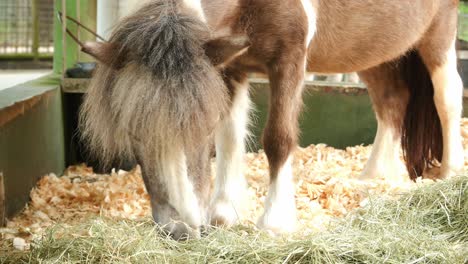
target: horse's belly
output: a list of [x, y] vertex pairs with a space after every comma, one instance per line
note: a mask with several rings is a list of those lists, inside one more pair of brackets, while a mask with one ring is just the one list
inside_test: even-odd
[[349, 54], [344, 53], [343, 56], [339, 56], [339, 52], [333, 51], [336, 53], [333, 55], [329, 55], [309, 53], [308, 58], [307, 71], [315, 73], [328, 74], [338, 73], [357, 72], [371, 67], [380, 64], [370, 58], [365, 58], [361, 57], [358, 62], [354, 59], [349, 58]]
[[[359, 49], [358, 47], [352, 50], [343, 50], [338, 47], [336, 48], [326, 50], [321, 48], [319, 52], [313, 50], [308, 53], [308, 62], [307, 69], [309, 72], [320, 73], [337, 73], [356, 72], [364, 70], [392, 60], [405, 53], [409, 48], [408, 46], [398, 49], [390, 46], [386, 47], [381, 47], [384, 51], [379, 48], [370, 47], [366, 50]], [[354, 40], [346, 40], [350, 42]]]
[[427, 29], [431, 24], [437, 9], [434, 1], [430, 2], [423, 0], [406, 1], [398, 0], [390, 1], [386, 0], [364, 1], [348, 1], [329, 0], [321, 1], [318, 10], [317, 31], [309, 45], [308, 54], [308, 70], [312, 72], [325, 73], [351, 72], [364, 70], [394, 59], [404, 54], [416, 44], [423, 36]]

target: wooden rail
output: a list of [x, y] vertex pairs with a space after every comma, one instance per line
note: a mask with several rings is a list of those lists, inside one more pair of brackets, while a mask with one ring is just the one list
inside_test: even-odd
[[[305, 81], [306, 90], [310, 90], [331, 92], [351, 94], [357, 94], [368, 93], [364, 84], [348, 83], [341, 82], [339, 83], [334, 83], [323, 81]], [[86, 93], [87, 88], [89, 85], [90, 80], [83, 78], [64, 78], [62, 82], [62, 91], [65, 93]], [[253, 86], [268, 86], [268, 81], [265, 79], [255, 78], [250, 79], [250, 84]]]
[[[319, 91], [346, 94], [360, 94], [367, 93], [367, 89], [365, 85], [361, 83], [358, 84], [354, 83], [350, 83], [340, 82], [334, 83], [323, 81], [305, 81], [305, 91]], [[87, 88], [89, 85], [90, 79], [78, 78], [65, 78], [62, 82], [62, 91], [65, 93], [86, 93]], [[268, 86], [268, 80], [265, 79], [255, 78], [250, 79], [250, 84], [253, 86]], [[464, 88], [464, 98], [468, 98], [468, 88]]]

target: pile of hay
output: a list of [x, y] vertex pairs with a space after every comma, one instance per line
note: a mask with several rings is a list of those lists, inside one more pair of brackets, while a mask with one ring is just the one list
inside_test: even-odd
[[[150, 211], [149, 200], [138, 168], [128, 172], [122, 171], [114, 172], [109, 175], [98, 175], [85, 166], [69, 167], [64, 176], [47, 175], [39, 181], [37, 186], [31, 193], [31, 202], [21, 214], [7, 223], [7, 228], [0, 228], [0, 255], [4, 252], [12, 256], [36, 256], [46, 259], [50, 257], [33, 255], [42, 250], [49, 250], [53, 247], [65, 254], [65, 248], [54, 244], [58, 241], [81, 239], [95, 236], [112, 249], [131, 246], [130, 251], [139, 256], [151, 255], [150, 258], [158, 258], [165, 254], [167, 245], [175, 245], [176, 249], [168, 250], [168, 259], [171, 254], [180, 255], [180, 250], [185, 250], [185, 244], [179, 245], [156, 236], [147, 241], [152, 241], [153, 246], [147, 245], [145, 241], [136, 241], [149, 233], [154, 234], [153, 225], [150, 219]], [[321, 144], [298, 149], [295, 153], [294, 172], [296, 179], [296, 196], [301, 236], [310, 236], [311, 243], [324, 243], [327, 248], [334, 238], [337, 246], [341, 248], [343, 254], [350, 250], [340, 242], [352, 243], [345, 240], [348, 233], [358, 238], [361, 232], [370, 232], [368, 239], [386, 241], [391, 244], [395, 242], [385, 240], [401, 237], [403, 244], [412, 241], [393, 233], [401, 227], [393, 222], [384, 222], [402, 217], [397, 208], [385, 208], [384, 205], [389, 198], [393, 199], [403, 193], [411, 192], [414, 187], [428, 185], [426, 191], [430, 192], [432, 186], [443, 186], [447, 188], [456, 181], [464, 182], [466, 187], [466, 177], [458, 178], [446, 183], [432, 185], [432, 181], [419, 179], [417, 184], [408, 181], [402, 182], [393, 182], [379, 178], [363, 181], [357, 179], [370, 153], [371, 146], [358, 146], [340, 150]], [[279, 240], [271, 240], [253, 229], [255, 221], [262, 212], [268, 185], [268, 167], [265, 154], [261, 152], [246, 154], [246, 176], [249, 186], [250, 207], [247, 214], [242, 220], [242, 224], [249, 228], [239, 228], [235, 230], [217, 230], [209, 233], [207, 239], [225, 236], [226, 243], [236, 239], [245, 246], [260, 243], [259, 250], [265, 247], [278, 247]], [[367, 221], [374, 221], [387, 226], [375, 238], [377, 230], [367, 230], [374, 222], [357, 225], [365, 229], [357, 229], [356, 219], [349, 216], [347, 222], [341, 223], [343, 229], [333, 227], [338, 218], [347, 216], [351, 212], [367, 205], [365, 214], [369, 214]], [[303, 242], [295, 240], [293, 235], [281, 248], [283, 253], [300, 254], [305, 253], [295, 247]], [[461, 124], [465, 150], [465, 171], [468, 171], [468, 119], [464, 119]], [[418, 219], [413, 225], [430, 225], [442, 219]], [[235, 249], [236, 245], [230, 245], [225, 248], [227, 255], [234, 254], [231, 250], [247, 250], [255, 253], [256, 249]], [[12, 249], [27, 251], [31, 245], [34, 240], [32, 251], [25, 253], [11, 253]], [[408, 179], [402, 162], [400, 168], [402, 178]], [[423, 210], [441, 210], [436, 208], [437, 204], [430, 204]], [[465, 189], [460, 189], [461, 201], [466, 198]], [[150, 247], [147, 253], [138, 253], [141, 247]], [[448, 211], [444, 211], [446, 218], [452, 218]], [[409, 217], [398, 221], [415, 221]], [[81, 250], [82, 245], [77, 245], [78, 248], [69, 250]], [[376, 210], [387, 210], [377, 214]], [[386, 215], [390, 219], [379, 219]], [[421, 247], [416, 241], [414, 247]], [[447, 245], [451, 245], [451, 241], [446, 240]], [[135, 239], [130, 239], [135, 232]], [[440, 194], [433, 193], [434, 198]], [[377, 225], [371, 228], [382, 228]], [[189, 242], [195, 246], [197, 242]], [[414, 210], [408, 206], [407, 210]]]
[[118, 221], [103, 217], [98, 217], [73, 225], [58, 224], [49, 229], [42, 239], [32, 244], [31, 251], [23, 252], [2, 249], [0, 253], [0, 262], [19, 263], [185, 263], [468, 263], [468, 177], [464, 176], [437, 183], [426, 184], [408, 193], [403, 194], [396, 199], [373, 197], [365, 207], [354, 211], [345, 218], [333, 220], [328, 230], [307, 235], [300, 234], [284, 237], [272, 237], [251, 227], [240, 226], [230, 230], [218, 229], [209, 230], [203, 238], [186, 242], [178, 242], [162, 237], [157, 229], [151, 221]]

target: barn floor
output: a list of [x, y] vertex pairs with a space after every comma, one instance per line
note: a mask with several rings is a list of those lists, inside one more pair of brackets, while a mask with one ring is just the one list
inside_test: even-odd
[[[419, 180], [416, 184], [409, 181], [394, 183], [379, 178], [363, 182], [357, 179], [370, 153], [370, 147], [358, 146], [340, 150], [322, 145], [312, 145], [295, 152], [296, 197], [300, 226], [298, 234], [285, 237], [273, 238], [254, 229], [254, 221], [262, 212], [268, 179], [268, 168], [264, 152], [249, 153], [246, 158], [247, 165], [246, 174], [249, 185], [249, 198], [251, 205], [242, 221], [243, 225], [230, 230], [212, 230], [200, 240], [178, 243], [160, 236], [151, 221], [149, 203], [139, 170], [114, 172], [110, 175], [95, 175], [91, 169], [84, 166], [70, 167], [62, 178], [51, 175], [45, 176], [31, 193], [31, 202], [22, 214], [8, 222], [7, 227], [0, 230], [0, 262], [109, 262], [136, 263], [153, 261], [158, 262], [202, 262], [245, 263], [256, 262], [277, 263], [281, 262], [328, 263], [352, 262], [425, 263], [429, 262], [464, 263], [468, 262], [468, 177], [458, 177], [442, 182], [434, 183], [430, 180]], [[468, 171], [468, 119], [464, 119], [462, 125], [465, 150], [465, 171]], [[404, 175], [403, 162], [400, 169]]]

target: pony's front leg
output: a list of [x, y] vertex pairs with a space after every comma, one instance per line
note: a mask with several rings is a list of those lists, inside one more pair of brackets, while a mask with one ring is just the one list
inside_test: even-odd
[[269, 74], [271, 90], [269, 115], [267, 123], [264, 131], [263, 140], [264, 149], [268, 159], [270, 168], [270, 184], [268, 194], [265, 201], [265, 210], [258, 222], [259, 227], [275, 233], [282, 233], [295, 231], [296, 223], [295, 186], [293, 181], [292, 158], [293, 152], [297, 145], [298, 123], [298, 116], [301, 108], [302, 102], [301, 96], [303, 88], [305, 56], [298, 55], [280, 61], [270, 68]]
[[246, 209], [245, 201], [247, 197], [245, 177], [243, 173], [244, 169], [245, 139], [248, 132], [247, 129], [250, 104], [248, 89], [248, 82], [245, 74], [241, 74], [232, 72], [228, 69], [224, 72], [226, 84], [230, 91], [231, 95], [231, 106], [228, 114], [217, 127], [216, 134], [216, 179], [214, 193], [211, 205], [210, 219], [211, 225], [218, 225], [229, 226], [235, 224]]
[[144, 146], [138, 155], [138, 160], [142, 169], [142, 174], [146, 188], [150, 197], [153, 218], [170, 236], [177, 240], [191, 238], [200, 236], [200, 228], [204, 223], [204, 219], [203, 214], [200, 208], [200, 203], [195, 191], [194, 185], [189, 178], [187, 172], [187, 161], [186, 155], [182, 147], [174, 145], [165, 147], [159, 152], [149, 151]]

